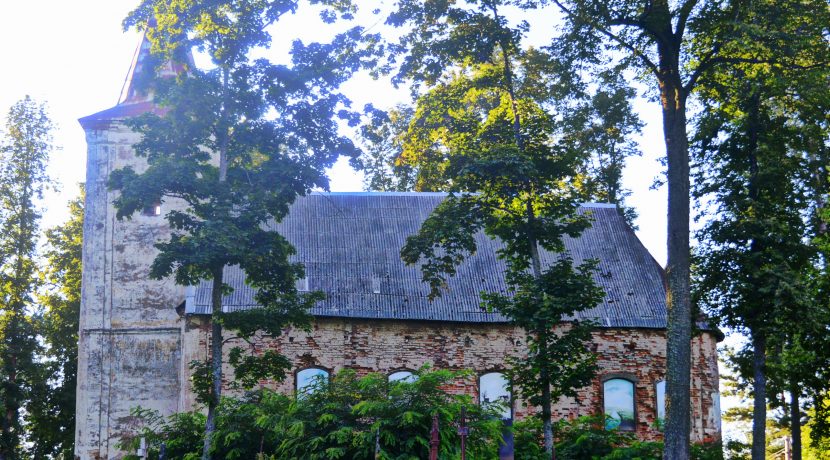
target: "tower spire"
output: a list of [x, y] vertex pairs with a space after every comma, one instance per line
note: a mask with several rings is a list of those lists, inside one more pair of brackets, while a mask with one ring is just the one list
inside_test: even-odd
[[[118, 105], [152, 101], [152, 95], [143, 90], [137, 83], [141, 73], [145, 71], [145, 66], [150, 65], [151, 45], [146, 33], [149, 29], [145, 29], [142, 33], [140, 42], [136, 50], [119, 98]], [[174, 77], [182, 72], [186, 71], [185, 65], [179, 62], [168, 60], [160, 68], [156, 69], [157, 75], [163, 78]], [[188, 50], [186, 56], [187, 64], [193, 66], [193, 58], [192, 53]], [[155, 26], [154, 21], [149, 24], [150, 28]]]
[[[153, 94], [142, 87], [139, 83], [147, 66], [152, 65], [151, 52], [151, 44], [148, 38], [147, 29], [142, 32], [140, 41], [123, 84], [117, 104], [111, 108], [79, 119], [80, 124], [86, 129], [101, 129], [107, 127], [111, 122], [139, 115], [143, 113], [152, 112], [162, 115], [163, 111], [153, 101]], [[188, 66], [194, 66], [192, 53], [188, 49], [185, 56], [185, 63], [169, 60], [155, 70], [158, 76], [165, 78], [173, 77], [187, 71]], [[154, 23], [150, 22], [149, 27], [153, 27]]]

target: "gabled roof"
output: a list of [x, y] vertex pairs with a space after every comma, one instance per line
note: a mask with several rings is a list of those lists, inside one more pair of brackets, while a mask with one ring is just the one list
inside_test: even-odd
[[[446, 195], [438, 193], [315, 193], [297, 200], [286, 219], [275, 227], [298, 249], [296, 259], [306, 266], [308, 289], [325, 291], [327, 297], [311, 311], [317, 317], [338, 317], [496, 323], [507, 322], [500, 314], [484, 312], [480, 307], [480, 291], [503, 292], [507, 289], [502, 276], [505, 265], [494, 255], [500, 244], [482, 234], [476, 235], [478, 251], [463, 262], [441, 297], [433, 301], [427, 300], [428, 288], [422, 281], [419, 267], [405, 266], [398, 256], [407, 236], [417, 232], [421, 224]], [[589, 259], [600, 260], [596, 280], [606, 293], [604, 301], [597, 308], [577, 313], [578, 318], [592, 318], [605, 327], [664, 328], [666, 324], [664, 273], [613, 206], [606, 204], [585, 204], [578, 210], [593, 218], [593, 225], [578, 238], [565, 240], [567, 248], [576, 263]], [[226, 280], [235, 290], [223, 299], [225, 311], [256, 307], [252, 289], [245, 285], [243, 271], [230, 266], [225, 272]], [[205, 281], [190, 292], [185, 311], [194, 314], [209, 314], [210, 308], [211, 284]], [[558, 255], [544, 252], [543, 263], [551, 263]]]

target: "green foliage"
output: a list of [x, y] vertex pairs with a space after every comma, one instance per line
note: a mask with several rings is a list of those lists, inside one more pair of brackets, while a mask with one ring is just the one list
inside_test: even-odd
[[39, 304], [44, 308], [40, 331], [45, 347], [41, 363], [41, 378], [27, 406], [27, 422], [28, 440], [32, 443], [31, 454], [34, 458], [59, 457], [70, 458], [74, 453], [75, 421], [75, 401], [77, 381], [78, 339], [81, 294], [84, 203], [84, 187], [80, 186], [80, 195], [69, 203], [70, 218], [61, 225], [46, 231], [47, 248], [44, 255], [46, 263], [41, 275], [44, 291], [38, 298]]
[[[659, 442], [639, 441], [633, 433], [606, 429], [606, 419], [601, 416], [585, 416], [572, 420], [565, 420], [557, 423], [557, 440], [556, 444], [557, 460], [658, 460], [662, 458], [663, 444]], [[542, 445], [542, 426], [538, 418], [530, 418], [514, 424], [514, 436], [516, 448], [515, 458], [526, 460], [546, 459]], [[691, 446], [691, 460], [724, 460], [721, 443], [695, 444]]]
[[626, 458], [623, 453], [617, 453], [617, 451], [626, 451], [629, 445], [635, 442], [636, 438], [630, 433], [605, 429], [606, 423], [605, 417], [599, 416], [587, 416], [571, 421], [563, 421], [558, 424], [557, 429], [559, 440], [557, 444], [557, 457], [563, 459], [608, 458], [609, 455], [618, 455], [611, 458]]
[[719, 442], [711, 442], [713, 443], [693, 444], [691, 450], [691, 455], [693, 460], [724, 460], [724, 446]]
[[658, 1], [646, 4], [636, 1], [569, 0], [550, 0], [542, 3], [557, 5], [565, 17], [564, 34], [554, 41], [554, 46], [573, 60], [590, 65], [600, 64], [609, 59], [619, 59], [621, 64], [651, 78], [654, 96], [659, 95], [663, 118], [669, 204], [667, 286], [669, 305], [668, 328], [667, 415], [665, 432], [668, 458], [684, 458], [688, 456], [689, 412], [687, 382], [690, 372], [691, 311], [689, 241], [689, 164], [686, 103], [694, 91], [711, 83], [703, 81], [713, 72], [741, 65], [761, 69], [775, 68], [806, 69], [827, 65], [828, 47], [826, 32], [830, 9], [826, 1], [781, 1], [737, 2]]
[[53, 127], [44, 107], [27, 96], [13, 105], [8, 112], [5, 127], [0, 138], [0, 415], [0, 458], [11, 459], [20, 458], [24, 450], [24, 429], [21, 418], [21, 412], [44, 377], [36, 359], [42, 348], [38, 340], [39, 319], [32, 314], [36, 309], [35, 298], [40, 282], [35, 258], [39, 240], [39, 223], [41, 215], [36, 203], [43, 198], [43, 191], [49, 187], [46, 167], [52, 147], [51, 131]]
[[579, 136], [580, 149], [592, 153], [581, 166], [582, 173], [579, 178], [579, 189], [585, 200], [604, 202], [615, 204], [630, 226], [635, 229], [634, 221], [638, 215], [634, 209], [625, 205], [625, 200], [632, 192], [622, 187], [622, 174], [627, 158], [640, 155], [639, 147], [633, 136], [639, 133], [644, 125], [633, 111], [630, 101], [635, 95], [635, 91], [631, 88], [618, 71], [608, 70], [599, 73], [598, 78], [599, 87], [583, 110], [586, 118], [586, 126]]
[[233, 384], [237, 384], [243, 388], [251, 388], [257, 385], [261, 381], [271, 378], [281, 382], [286, 377], [286, 373], [291, 367], [291, 362], [284, 356], [273, 350], [267, 350], [255, 356], [243, 354], [244, 350], [239, 347], [233, 347], [229, 353], [229, 363], [233, 367], [235, 379]]
[[[829, 364], [824, 343], [830, 312], [816, 283], [825, 264], [814, 241], [817, 234], [816, 197], [826, 196], [830, 189], [815, 177], [815, 158], [828, 156], [827, 116], [815, 114], [815, 102], [828, 98], [826, 84], [815, 84], [825, 80], [829, 72], [813, 59], [813, 69], [738, 64], [707, 74], [698, 97], [704, 102], [692, 147], [696, 166], [695, 195], [701, 202], [708, 222], [698, 234], [696, 302], [726, 326], [752, 336], [744, 351], [731, 356], [737, 377], [751, 384], [755, 403], [753, 450], [757, 458], [769, 444], [764, 442], [766, 406], [787, 408], [790, 403], [800, 415], [799, 399], [806, 391], [819, 392], [828, 386], [820, 371]], [[782, 422], [801, 423], [801, 416], [792, 417], [789, 409]], [[795, 397], [795, 404], [782, 399], [784, 391]]]
[[[462, 408], [466, 408], [470, 436], [467, 443], [470, 458], [496, 458], [497, 443], [501, 438], [501, 422], [496, 408], [483, 408], [471, 400], [468, 395], [449, 395], [444, 388], [460, 379], [471, 378], [467, 373], [421, 368], [412, 381], [388, 382], [386, 376], [374, 373], [359, 379], [352, 370], [344, 370], [327, 382], [319, 380], [289, 410], [285, 432], [298, 435], [286, 441], [279, 453], [289, 458], [419, 459], [428, 457], [432, 415], [438, 414], [441, 433], [440, 454], [442, 458], [453, 458], [459, 454], [459, 440], [456, 428]], [[324, 455], [317, 456], [312, 452], [319, 452]]]
[[[224, 398], [217, 410], [217, 424], [211, 448], [212, 455], [219, 458], [248, 459], [262, 456], [285, 459], [419, 459], [428, 457], [430, 433], [433, 415], [439, 415], [441, 433], [440, 458], [456, 458], [460, 455], [457, 426], [463, 406], [466, 410], [470, 434], [467, 444], [469, 458], [494, 459], [501, 436], [502, 424], [496, 408], [481, 407], [465, 395], [448, 394], [445, 388], [460, 379], [471, 378], [467, 373], [425, 368], [414, 373], [418, 377], [410, 382], [387, 382], [387, 376], [373, 373], [359, 378], [353, 370], [343, 370], [328, 381], [319, 379], [303, 394], [290, 398], [266, 389], [257, 390], [240, 398]], [[156, 459], [162, 442], [166, 443], [167, 458], [172, 460], [195, 458], [201, 448], [204, 416], [197, 413], [178, 414], [167, 419], [160, 418], [156, 412], [137, 409], [133, 414], [142, 426], [122, 440], [121, 447], [134, 452], [142, 436], [147, 440], [151, 459]]]
[[[830, 440], [826, 434], [826, 432], [822, 433], [830, 424], [830, 404], [826, 397], [822, 397], [809, 411], [810, 419], [809, 423], [805, 425], [803, 436], [805, 440], [810, 440], [810, 442], [805, 441], [804, 456], [805, 460], [830, 460]], [[817, 428], [820, 433], [815, 433]]]
[[502, 313], [527, 332], [528, 356], [514, 356], [508, 358], [510, 380], [531, 404], [540, 406], [544, 385], [549, 385], [551, 400], [556, 401], [565, 396], [576, 396], [576, 390], [588, 384], [596, 371], [595, 355], [584, 346], [590, 341], [593, 324], [589, 321], [571, 321], [559, 329], [551, 329], [553, 325], [561, 323], [562, 319], [582, 309], [591, 307], [600, 302], [605, 293], [595, 285], [592, 275], [596, 264], [588, 262], [574, 268], [570, 259], [563, 257], [546, 268], [539, 279], [524, 273], [509, 273], [510, 281], [515, 290], [510, 297], [500, 294], [482, 293], [485, 308]]
[[537, 417], [530, 417], [514, 422], [513, 426], [514, 444], [514, 455], [516, 459], [531, 460], [547, 460], [551, 457], [545, 453], [544, 442], [543, 425], [541, 420]]
[[400, 105], [387, 112], [372, 109], [369, 113], [369, 121], [360, 128], [360, 137], [366, 148], [361, 155], [350, 160], [352, 167], [365, 173], [364, 186], [367, 191], [409, 191], [414, 189], [417, 175], [414, 167], [403, 162], [401, 158], [405, 137], [414, 114], [414, 109], [408, 106]]
[[527, 8], [533, 2], [487, 1], [459, 3], [403, 1], [388, 20], [392, 25], [410, 27], [399, 43], [406, 50], [396, 78], [430, 86], [419, 97], [404, 140], [399, 161], [414, 168], [416, 190], [443, 190], [451, 193], [428, 217], [417, 234], [410, 236], [400, 254], [407, 264], [418, 264], [435, 298], [463, 260], [477, 250], [475, 235], [479, 232], [504, 243], [497, 256], [505, 262], [508, 293], [482, 293], [482, 307], [502, 314], [525, 329], [528, 354], [511, 358], [511, 376], [520, 393], [542, 409], [547, 451], [552, 449], [551, 406], [560, 396], [586, 384], [594, 372], [593, 357], [584, 344], [590, 339], [590, 325], [574, 323], [554, 331], [570, 313], [595, 306], [603, 297], [590, 275], [594, 265], [589, 261], [576, 268], [566, 253], [543, 268], [541, 251], [564, 253], [563, 237], [575, 237], [589, 225], [589, 218], [576, 214], [577, 191], [571, 184], [584, 155], [575, 140], [585, 118], [573, 115], [584, 87], [574, 70], [547, 50], [523, 49], [522, 42], [528, 24], [511, 25], [500, 10], [511, 7]]
[[201, 448], [203, 438], [205, 418], [203, 414], [196, 412], [178, 413], [166, 418], [161, 416], [158, 411], [151, 410], [138, 407], [131, 410], [131, 417], [136, 425], [140, 425], [133, 434], [122, 439], [118, 447], [127, 453], [125, 460], [139, 460], [138, 456], [134, 454], [140, 446], [141, 438], [145, 438], [147, 449], [147, 458], [151, 460], [159, 460], [160, 445], [164, 444], [165, 458], [172, 460], [186, 459], [193, 460], [197, 458]]

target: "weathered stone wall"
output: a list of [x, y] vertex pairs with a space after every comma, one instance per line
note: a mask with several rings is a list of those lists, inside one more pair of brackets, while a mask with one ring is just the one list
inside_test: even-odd
[[170, 232], [161, 216], [134, 215], [131, 220], [117, 221], [112, 203], [116, 194], [107, 190], [107, 180], [111, 171], [130, 165], [139, 170], [145, 167], [143, 161], [135, 157], [132, 147], [139, 137], [119, 124], [87, 130], [88, 149], [83, 259], [83, 277], [80, 331], [76, 435], [76, 456], [82, 459], [117, 458], [121, 455], [115, 445], [121, 433], [130, 427], [129, 409], [138, 406], [155, 409], [167, 414], [182, 410], [182, 321], [175, 308], [184, 300], [184, 290], [168, 280], [158, 281], [149, 279], [149, 267], [156, 254], [153, 243]]
[[[504, 356], [523, 350], [524, 334], [513, 326], [502, 324], [443, 323], [433, 322], [317, 318], [311, 332], [289, 328], [279, 338], [261, 338], [256, 342], [257, 350], [274, 349], [287, 356], [294, 364], [293, 374], [282, 383], [263, 383], [287, 394], [294, 391], [296, 372], [308, 367], [320, 367], [332, 372], [347, 368], [355, 369], [360, 374], [379, 372], [387, 374], [404, 369], [415, 370], [427, 363], [437, 368], [470, 369], [478, 375], [503, 369]], [[600, 329], [595, 333], [592, 346], [598, 355], [599, 371], [591, 385], [580, 390], [578, 398], [561, 400], [555, 409], [555, 417], [574, 417], [601, 413], [603, 409], [602, 395], [603, 381], [615, 377], [623, 377], [635, 382], [636, 433], [639, 438], [651, 440], [660, 439], [662, 435], [656, 427], [656, 382], [665, 379], [665, 331], [644, 329]], [[715, 338], [707, 333], [693, 339], [692, 416], [692, 439], [698, 442], [720, 439], [719, 419], [713, 412], [712, 394], [718, 392], [718, 375]], [[207, 328], [198, 317], [190, 317], [188, 342], [199, 348], [204, 357], [209, 346]], [[455, 391], [468, 393], [477, 398], [477, 379], [456, 382]], [[517, 417], [524, 417], [534, 410], [516, 400], [514, 408]], [[246, 347], [245, 343], [231, 341], [225, 349], [235, 345]], [[225, 376], [231, 375], [231, 369], [226, 367]], [[192, 405], [192, 394], [187, 398]]]

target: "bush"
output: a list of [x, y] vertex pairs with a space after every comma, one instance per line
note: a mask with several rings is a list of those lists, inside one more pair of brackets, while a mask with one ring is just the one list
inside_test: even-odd
[[[468, 396], [448, 394], [444, 389], [457, 379], [469, 377], [466, 373], [424, 368], [417, 372], [415, 381], [387, 383], [387, 376], [372, 374], [359, 378], [353, 370], [345, 370], [333, 376], [330, 382], [318, 380], [300, 397], [290, 397], [265, 389], [248, 393], [244, 397], [223, 399], [217, 410], [216, 430], [212, 443], [213, 458], [231, 459], [386, 459], [403, 460], [428, 458], [433, 413], [439, 416], [441, 434], [440, 459], [451, 459], [460, 457], [460, 440], [456, 429], [463, 407], [466, 411], [470, 435], [467, 441], [468, 458], [483, 460], [496, 459], [503, 426], [498, 417], [499, 407], [481, 407]], [[555, 425], [557, 458], [561, 460], [644, 460], [661, 459], [662, 443], [638, 441], [632, 433], [605, 429], [604, 417], [582, 417], [572, 421], [561, 421]], [[142, 437], [147, 439], [149, 460], [157, 460], [162, 442], [166, 447], [166, 458], [170, 460], [197, 460], [201, 455], [205, 418], [201, 413], [183, 413], [164, 418], [154, 411], [139, 408], [132, 412], [138, 428], [122, 440], [119, 447], [134, 454]], [[528, 460], [545, 460], [541, 421], [536, 417], [514, 423], [515, 459]], [[692, 446], [692, 460], [723, 460], [721, 444]], [[124, 459], [137, 460], [135, 454]]]
[[[240, 398], [224, 398], [217, 411], [217, 426], [211, 446], [215, 458], [232, 459], [275, 458], [284, 459], [419, 459], [428, 457], [433, 414], [438, 415], [441, 433], [440, 458], [454, 458], [460, 456], [460, 441], [456, 426], [464, 407], [470, 434], [467, 440], [468, 458], [487, 460], [497, 458], [498, 444], [501, 440], [502, 423], [496, 407], [481, 407], [467, 395], [451, 395], [444, 389], [456, 379], [469, 377], [464, 373], [424, 368], [417, 372], [415, 381], [388, 383], [386, 376], [373, 373], [359, 379], [353, 370], [344, 370], [332, 377], [331, 381], [318, 380], [305, 392], [294, 399], [264, 388]], [[121, 449], [134, 453], [141, 437], [146, 437], [150, 459], [156, 460], [162, 442], [167, 443], [166, 458], [171, 460], [200, 458], [205, 417], [198, 413], [177, 414], [165, 420], [155, 412], [136, 408], [133, 415], [142, 426], [122, 440]]]
[[[557, 441], [555, 445], [558, 460], [658, 460], [662, 458], [663, 444], [659, 442], [638, 441], [633, 433], [605, 429], [605, 418], [601, 416], [584, 416], [571, 421], [561, 421], [556, 424], [555, 432]], [[543, 447], [542, 422], [537, 418], [530, 418], [514, 424], [515, 458], [523, 460], [539, 460], [546, 459]], [[724, 460], [721, 443], [691, 446], [691, 460]]]
[[131, 415], [136, 423], [143, 425], [137, 431], [124, 437], [119, 444], [119, 448], [129, 453], [124, 460], [139, 460], [134, 454], [139, 447], [141, 437], [145, 438], [147, 445], [147, 459], [152, 460], [158, 460], [161, 444], [165, 443], [166, 459], [197, 459], [202, 445], [205, 421], [205, 416], [199, 412], [177, 413], [167, 418], [161, 417], [157, 411], [138, 408], [132, 410]]

